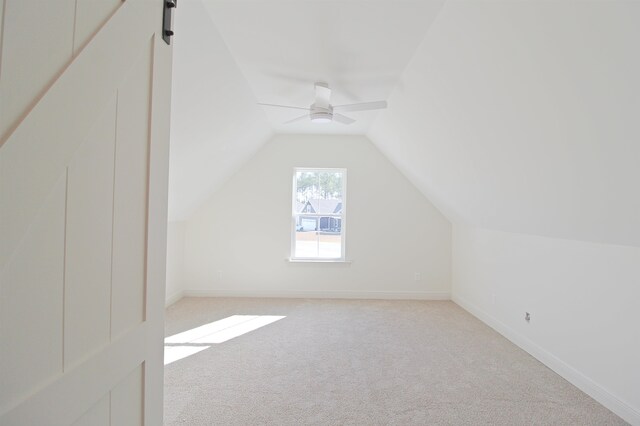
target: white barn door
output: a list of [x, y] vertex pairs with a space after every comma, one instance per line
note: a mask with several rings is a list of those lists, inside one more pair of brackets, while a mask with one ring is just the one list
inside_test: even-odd
[[162, 39], [163, 0], [0, 0], [0, 425], [162, 425], [163, 324], [171, 64], [171, 48]]

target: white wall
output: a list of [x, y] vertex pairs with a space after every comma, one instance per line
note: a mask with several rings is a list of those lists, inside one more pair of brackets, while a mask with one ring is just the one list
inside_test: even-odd
[[184, 239], [186, 226], [186, 222], [169, 222], [167, 230], [167, 253], [166, 276], [166, 293], [165, 300], [167, 305], [174, 303], [183, 296], [185, 271], [184, 270]]
[[[433, 205], [411, 185], [364, 136], [347, 136], [279, 135], [270, 141], [200, 209], [187, 223], [185, 251], [187, 294], [275, 296], [449, 298], [450, 288], [451, 225]], [[294, 167], [347, 167], [347, 194], [346, 257], [353, 263], [341, 264], [327, 264], [291, 263], [285, 260], [290, 253], [292, 174]], [[414, 272], [420, 272], [422, 280], [415, 281]]]
[[[640, 424], [640, 332], [637, 303], [640, 299], [640, 248], [581, 242], [455, 226], [453, 234], [453, 300], [486, 322], [632, 424]], [[530, 324], [524, 320], [525, 310], [531, 314]]]

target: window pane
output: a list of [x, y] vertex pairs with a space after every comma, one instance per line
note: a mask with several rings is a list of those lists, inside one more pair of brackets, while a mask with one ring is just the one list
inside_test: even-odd
[[342, 258], [341, 247], [342, 247], [341, 240], [341, 234], [333, 232], [319, 232], [319, 245], [318, 258]]
[[298, 171], [296, 174], [296, 198], [297, 202], [303, 205], [299, 207], [302, 209], [307, 201], [315, 197], [318, 190], [318, 173], [310, 171]]
[[318, 257], [318, 238], [317, 233], [315, 230], [317, 226], [317, 218], [306, 218], [301, 216], [296, 226], [295, 257], [308, 258], [313, 258]]
[[326, 199], [342, 199], [342, 173], [334, 171], [329, 171], [325, 172], [318, 172], [319, 190], [319, 197]]
[[319, 188], [316, 194], [317, 196], [316, 200], [311, 201], [317, 205], [316, 213], [321, 214], [342, 214], [342, 172], [329, 171], [318, 173]]

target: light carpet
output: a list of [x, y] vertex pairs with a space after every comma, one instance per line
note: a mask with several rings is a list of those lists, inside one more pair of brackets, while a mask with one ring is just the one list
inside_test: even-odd
[[185, 298], [167, 309], [165, 334], [169, 336], [235, 315], [270, 315], [284, 318], [224, 342], [211, 344], [191, 343], [199, 352], [167, 365], [165, 369], [165, 425], [623, 425], [624, 421], [452, 302], [442, 301], [328, 300], [304, 299], [191, 298]]

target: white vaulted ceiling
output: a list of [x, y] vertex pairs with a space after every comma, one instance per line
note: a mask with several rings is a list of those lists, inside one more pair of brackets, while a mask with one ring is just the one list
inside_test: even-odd
[[281, 123], [301, 115], [300, 111], [256, 106], [258, 102], [277, 103], [307, 107], [313, 102], [315, 81], [328, 82], [333, 90], [332, 104], [388, 99], [445, 0], [356, 0], [336, 1], [316, 0], [258, 1], [236, 0], [181, 0], [176, 11], [170, 191], [170, 219], [184, 220], [275, 132], [298, 133], [365, 134], [378, 111], [348, 113], [358, 122], [348, 126], [336, 123], [320, 124], [308, 121], [285, 125]]
[[[309, 107], [314, 101], [313, 82], [320, 81], [328, 83], [332, 89], [332, 104], [336, 105], [387, 99], [397, 84], [402, 73], [440, 10], [444, 0], [415, 1], [408, 0], [340, 1], [312, 1], [306, 0], [270, 1], [204, 0], [205, 5], [253, 92], [259, 102]], [[348, 126], [335, 122], [324, 126], [306, 121], [287, 124], [282, 123], [301, 115], [300, 111], [266, 107], [265, 111], [272, 127], [278, 133], [314, 133], [365, 134], [378, 112], [355, 112], [348, 114], [358, 121]]]
[[400, 169], [452, 219], [491, 229], [597, 242], [640, 246], [640, 33], [640, 1], [448, 1], [441, 12], [389, 100], [391, 108], [380, 115], [369, 133], [371, 139]]
[[185, 0], [180, 2], [175, 27], [173, 68], [170, 170], [169, 195], [169, 220], [184, 220], [271, 137], [272, 131], [264, 112], [256, 103], [256, 99], [238, 68], [232, 55], [200, 0]]
[[[275, 133], [363, 133], [452, 220], [488, 228], [565, 238], [640, 246], [640, 80], [640, 1], [508, 0], [495, 1], [301, 0], [281, 1], [209, 0], [182, 0], [179, 4], [175, 41], [170, 204], [172, 219], [184, 219]], [[308, 106], [313, 100], [313, 81], [327, 81], [334, 90], [334, 104], [383, 99], [390, 101], [388, 110], [350, 114], [359, 121], [350, 126], [304, 122], [287, 125], [281, 123], [300, 115], [295, 111], [269, 109], [255, 105], [261, 102]]]

